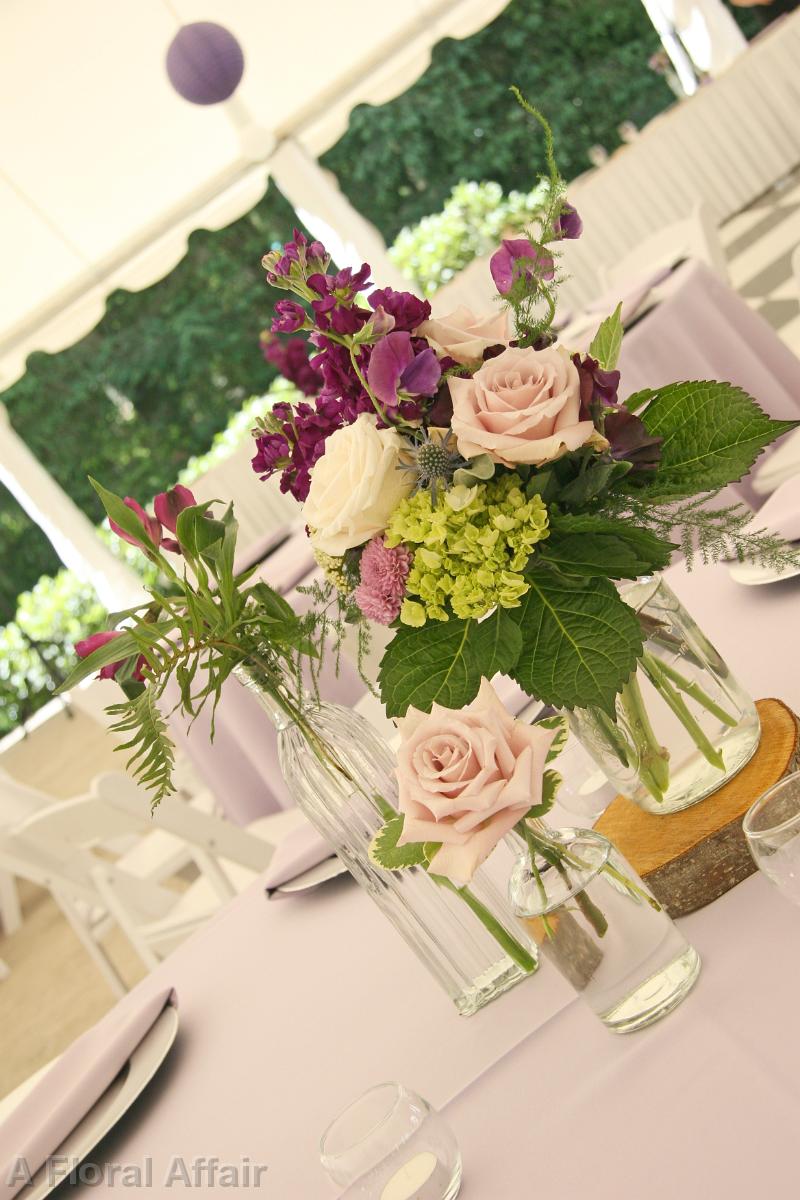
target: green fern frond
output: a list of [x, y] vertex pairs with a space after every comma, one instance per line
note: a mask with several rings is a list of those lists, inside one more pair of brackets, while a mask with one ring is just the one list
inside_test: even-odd
[[119, 718], [110, 726], [113, 733], [131, 737], [115, 748], [121, 751], [129, 750], [133, 751], [126, 764], [140, 783], [152, 792], [151, 809], [155, 808], [164, 798], [175, 790], [172, 780], [174, 764], [174, 745], [168, 736], [166, 723], [157, 705], [156, 688], [146, 687], [139, 695], [124, 702], [110, 706], [107, 710], [110, 715]]

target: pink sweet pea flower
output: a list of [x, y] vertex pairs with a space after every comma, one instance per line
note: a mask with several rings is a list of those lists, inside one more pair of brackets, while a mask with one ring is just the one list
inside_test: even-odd
[[[437, 390], [441, 376], [441, 367], [434, 351], [427, 345], [420, 349], [416, 349], [410, 333], [403, 331], [395, 331], [386, 335], [373, 348], [368, 369], [368, 381], [377, 398], [387, 407], [392, 408], [399, 404], [399, 390], [414, 396], [434, 396]], [[421, 339], [416, 339], [418, 346]]]
[[553, 257], [534, 245], [526, 238], [519, 239], [504, 239], [501, 246], [493, 255], [490, 261], [490, 272], [499, 293], [505, 295], [510, 291], [516, 280], [524, 276], [531, 280], [537, 277], [549, 281], [554, 278], [555, 270]]
[[[76, 643], [74, 648], [77, 655], [80, 659], [88, 658], [95, 650], [122, 636], [121, 631], [100, 631]], [[124, 663], [124, 658], [118, 661], [107, 664], [101, 668], [98, 674], [99, 679], [113, 679]], [[142, 673], [146, 663], [144, 656], [140, 654], [133, 677], [142, 682], [144, 678]]]

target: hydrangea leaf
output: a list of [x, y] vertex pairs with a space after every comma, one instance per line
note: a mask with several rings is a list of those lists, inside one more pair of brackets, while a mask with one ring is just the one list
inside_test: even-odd
[[562, 514], [552, 519], [550, 537], [540, 545], [539, 553], [549, 563], [568, 575], [617, 579], [635, 579], [644, 574], [665, 569], [678, 545], [661, 538], [641, 527], [625, 521], [589, 514]]
[[621, 318], [622, 302], [620, 302], [614, 312], [601, 323], [589, 348], [589, 355], [597, 361], [600, 367], [606, 370], [613, 370], [616, 366], [619, 356], [624, 331]]
[[378, 679], [381, 697], [389, 717], [403, 716], [410, 705], [428, 713], [435, 702], [449, 708], [459, 709], [471, 701], [479, 690], [482, 666], [471, 639], [475, 625], [474, 621], [451, 618], [447, 623], [430, 620], [420, 627], [401, 626], [382, 657]]
[[400, 814], [388, 821], [372, 841], [369, 848], [369, 858], [377, 865], [386, 870], [400, 870], [418, 866], [427, 866], [428, 860], [425, 853], [425, 845], [421, 842], [399, 847], [398, 842], [403, 830], [404, 816]]
[[662, 503], [716, 490], [743, 477], [750, 469], [763, 449], [776, 438], [796, 427], [799, 422], [772, 420], [747, 393], [731, 384], [711, 381], [691, 381], [666, 386], [651, 400], [641, 417], [649, 433], [662, 438], [660, 468], [646, 490], [647, 497]]
[[522, 631], [523, 645], [519, 660], [511, 674], [524, 690], [554, 707], [571, 709], [596, 706], [612, 715], [616, 695], [633, 670], [642, 650], [643, 634], [635, 613], [620, 598], [611, 582], [602, 578], [566, 579], [551, 571], [538, 569], [529, 573], [530, 588], [512, 615]]
[[476, 625], [468, 634], [468, 641], [477, 659], [480, 669], [480, 674], [490, 680], [498, 673], [508, 674], [515, 666], [522, 648], [522, 635], [509, 610], [498, 607], [492, 614]]

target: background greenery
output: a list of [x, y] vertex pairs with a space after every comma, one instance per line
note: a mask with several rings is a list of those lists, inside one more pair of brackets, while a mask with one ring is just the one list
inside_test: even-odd
[[[639, 0], [514, 0], [492, 25], [463, 41], [446, 40], [435, 48], [431, 66], [411, 89], [383, 107], [362, 106], [353, 112], [348, 131], [322, 160], [338, 174], [342, 188], [395, 246], [396, 257], [428, 292], [488, 247], [505, 225], [524, 222], [542, 153], [522, 112], [509, 99], [508, 86], [513, 80], [546, 112], [554, 128], [560, 165], [567, 179], [588, 169], [587, 149], [597, 142], [612, 150], [618, 143], [617, 126], [625, 119], [641, 125], [674, 99], [663, 80], [648, 70], [647, 60], [660, 44]], [[102, 322], [81, 342], [55, 355], [33, 354], [24, 377], [2, 395], [15, 428], [64, 489], [98, 523], [103, 513], [86, 476], [91, 473], [114, 491], [145, 500], [177, 479], [193, 456], [202, 455], [233, 417], [235, 438], [244, 419], [236, 416], [248, 396], [266, 391], [275, 372], [261, 357], [257, 339], [275, 300], [259, 266], [263, 252], [289, 235], [296, 217], [273, 186], [253, 211], [222, 231], [193, 233], [185, 259], [164, 279], [140, 293], [112, 293]], [[0, 733], [46, 697], [48, 685], [40, 654], [25, 647], [24, 638], [41, 641], [55, 671], [74, 638], [100, 621], [92, 594], [64, 575], [30, 593], [42, 575], [57, 575], [60, 565], [48, 541], [6, 491], [0, 490], [0, 627], [0, 711]], [[745, 11], [740, 18], [751, 34], [761, 24]], [[36, 605], [43, 616], [31, 625]]]

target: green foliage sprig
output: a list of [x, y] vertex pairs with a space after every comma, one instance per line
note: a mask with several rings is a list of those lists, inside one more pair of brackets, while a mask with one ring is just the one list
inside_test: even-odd
[[[65, 691], [102, 668], [120, 662], [115, 675], [127, 698], [107, 709], [114, 718], [113, 730], [125, 739], [119, 749], [132, 752], [127, 765], [151, 792], [154, 806], [173, 790], [174, 749], [165, 719], [177, 708], [193, 721], [208, 705], [213, 735], [214, 716], [224, 685], [233, 672], [241, 671], [303, 727], [303, 663], [319, 663], [325, 639], [333, 642], [335, 655], [345, 626], [328, 608], [297, 616], [288, 603], [264, 582], [252, 582], [252, 572], [234, 573], [238, 526], [231, 505], [220, 518], [213, 517], [210, 504], [189, 504], [177, 517], [176, 535], [183, 557], [175, 561], [152, 542], [138, 516], [118, 496], [92, 481], [110, 520], [138, 543], [143, 554], [155, 565], [166, 586], [148, 588], [149, 601], [113, 616], [119, 635], [79, 662], [60, 689]], [[175, 678], [180, 699], [170, 708], [165, 696], [168, 682]], [[311, 690], [316, 688], [317, 670], [309, 671]]]

